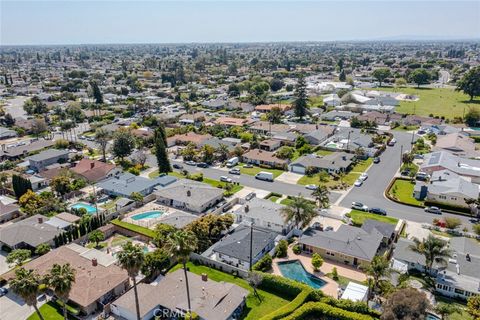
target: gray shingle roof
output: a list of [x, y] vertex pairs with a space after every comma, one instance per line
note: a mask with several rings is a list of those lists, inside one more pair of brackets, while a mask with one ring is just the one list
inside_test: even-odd
[[110, 178], [102, 181], [98, 183], [98, 186], [103, 189], [106, 190], [127, 196], [130, 196], [132, 192], [141, 192], [152, 187], [159, 186], [166, 186], [178, 180], [175, 177], [166, 175], [164, 176], [160, 176], [154, 179], [150, 179], [143, 177], [134, 175], [130, 173], [122, 173]]
[[[285, 225], [285, 223], [281, 213], [281, 209], [285, 206], [275, 203], [269, 200], [262, 199], [255, 197], [248, 201], [244, 204], [233, 213], [237, 214], [241, 214], [243, 216], [255, 219], [258, 219], [280, 225]], [[245, 208], [248, 207], [248, 210]]]
[[[0, 242], [4, 243], [11, 247], [15, 246], [23, 242], [33, 247], [37, 247], [38, 245], [52, 241], [54, 237], [64, 231], [44, 222], [49, 221], [47, 217], [40, 215], [35, 215], [25, 219], [4, 227], [1, 229], [0, 236]], [[39, 224], [39, 217], [44, 221]]]
[[48, 149], [47, 149], [35, 155], [33, 155], [27, 158], [29, 160], [38, 161], [42, 161], [50, 159], [55, 157], [64, 156], [69, 154], [68, 150]]
[[199, 182], [193, 180], [187, 179], [181, 179], [170, 185], [162, 189], [155, 192], [156, 196], [168, 199], [172, 199], [176, 201], [190, 204], [197, 205], [210, 202], [217, 198], [218, 196], [223, 195], [224, 190], [219, 188], [213, 187], [205, 183]]

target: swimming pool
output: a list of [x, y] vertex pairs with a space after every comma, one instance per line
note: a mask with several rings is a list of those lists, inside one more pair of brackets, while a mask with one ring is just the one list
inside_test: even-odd
[[71, 206], [71, 208], [76, 209], [80, 209], [82, 208], [86, 210], [88, 214], [93, 214], [97, 212], [96, 208], [94, 206], [84, 203], [80, 202]]
[[279, 261], [278, 266], [281, 272], [284, 277], [304, 283], [316, 289], [322, 288], [326, 283], [326, 282], [315, 276], [306, 271], [302, 263], [298, 260], [294, 260], [290, 261], [280, 262]]
[[428, 313], [426, 317], [426, 320], [440, 320], [440, 318], [430, 313]]
[[157, 218], [163, 215], [165, 213], [162, 211], [147, 211], [149, 212], [145, 212], [141, 213], [131, 216], [131, 220], [132, 219], [136, 221], [140, 220]]

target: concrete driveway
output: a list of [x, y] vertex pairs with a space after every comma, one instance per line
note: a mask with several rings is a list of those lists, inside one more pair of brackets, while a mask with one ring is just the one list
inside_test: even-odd
[[0, 251], [0, 275], [5, 273], [9, 271], [11, 269], [7, 263], [6, 260], [6, 258], [8, 254], [4, 251]]
[[303, 177], [303, 175], [291, 172], [285, 172], [281, 174], [276, 178], [276, 181], [294, 184], [297, 184], [298, 180]]
[[[3, 320], [12, 320], [27, 319], [34, 311], [33, 307], [28, 306], [20, 297], [16, 295], [7, 287], [9, 290], [8, 294], [0, 298], [0, 318]], [[38, 301], [38, 308], [46, 302], [46, 299], [42, 299], [44, 300]]]

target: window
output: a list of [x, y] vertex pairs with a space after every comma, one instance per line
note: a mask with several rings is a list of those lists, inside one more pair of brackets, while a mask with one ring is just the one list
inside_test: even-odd
[[439, 199], [441, 199], [446, 200], [446, 196], [442, 195], [439, 195]]
[[451, 197], [451, 201], [452, 200], [456, 201], [457, 199], [457, 197]]
[[455, 293], [463, 295], [465, 291], [460, 289], [455, 288]]

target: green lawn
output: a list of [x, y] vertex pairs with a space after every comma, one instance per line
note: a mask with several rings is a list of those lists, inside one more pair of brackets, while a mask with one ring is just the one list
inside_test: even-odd
[[[176, 177], [180, 179], [185, 177], [180, 173], [178, 172], [173, 171], [169, 173], [168, 174], [168, 175]], [[152, 172], [147, 176], [151, 179], [153, 179], [159, 176], [159, 171], [157, 170]]]
[[155, 237], [155, 233], [153, 230], [140, 226], [115, 219], [110, 222], [113, 224], [138, 233], [144, 235], [148, 237], [153, 238]]
[[423, 202], [418, 200], [413, 197], [413, 192], [415, 184], [408, 180], [403, 180], [397, 179], [392, 186], [389, 191], [389, 195], [395, 198], [399, 201], [408, 204], [418, 205], [423, 206]]
[[272, 196], [267, 199], [275, 203], [279, 198], [280, 200], [280, 197], [276, 196]]
[[[260, 289], [256, 289], [261, 297], [261, 302], [251, 293], [247, 298], [246, 305], [242, 319], [256, 320], [272, 312], [289, 303], [289, 300], [285, 299], [274, 294]], [[189, 271], [199, 275], [203, 273], [207, 274], [209, 279], [216, 281], [223, 281], [233, 283], [252, 292], [253, 291], [246, 281], [238, 277], [201, 265], [196, 265], [190, 262], [188, 264]], [[168, 272], [171, 272], [181, 268], [181, 265], [177, 265]]]
[[379, 215], [362, 211], [356, 210], [352, 210], [348, 215], [351, 219], [354, 224], [354, 225], [361, 226], [364, 222], [367, 219], [371, 219], [391, 224], [396, 225], [398, 221], [398, 219], [393, 217]]
[[251, 175], [253, 176], [262, 171], [267, 172], [269, 172], [273, 174], [274, 178], [278, 177], [281, 174], [285, 172], [284, 170], [276, 169], [268, 169], [255, 166], [254, 166], [251, 168], [244, 168], [243, 166], [239, 166], [236, 168], [239, 168], [242, 175], [243, 174]]
[[474, 320], [472, 316], [466, 311], [466, 305], [456, 300], [449, 299], [449, 298], [438, 295], [434, 295], [437, 302], [441, 302], [456, 306], [457, 308], [461, 309], [461, 313], [455, 313], [447, 317], [447, 320]]
[[[45, 320], [63, 320], [63, 310], [55, 303], [51, 301], [46, 303], [39, 308], [40, 313], [41, 313]], [[27, 318], [27, 320], [40, 320], [40, 319], [35, 311], [34, 313]], [[72, 319], [76, 319], [73, 316], [69, 315], [68, 318], [72, 320]]]
[[375, 88], [378, 90], [396, 92], [415, 95], [419, 97], [419, 101], [413, 102], [401, 101], [400, 106], [396, 108], [396, 112], [407, 114], [415, 114], [425, 116], [432, 114], [435, 116], [443, 116], [450, 119], [463, 116], [464, 109], [467, 110], [471, 107], [479, 108], [480, 106], [478, 103], [473, 103], [469, 102], [469, 97], [461, 92], [458, 92], [453, 89], [447, 88], [420, 88], [407, 87], [403, 88]]
[[[207, 178], [203, 178], [203, 180], [202, 182], [209, 184], [214, 187], [219, 187], [224, 188], [224, 187], [227, 183], [212, 179]], [[242, 185], [232, 184], [232, 186], [231, 193], [233, 194], [243, 189], [243, 187]]]
[[420, 127], [416, 126], [405, 126], [401, 125], [396, 127], [392, 130], [399, 131], [409, 131], [416, 130]]
[[327, 273], [326, 276], [331, 279], [337, 282], [340, 287], [346, 287], [350, 281], [356, 283], [361, 284], [363, 283], [358, 281], [339, 275], [338, 276], [338, 280], [334, 280], [333, 277], [332, 273]]
[[324, 156], [328, 155], [333, 153], [333, 151], [325, 150], [321, 150], [323, 149], [319, 150], [316, 153], [317, 155]]
[[401, 169], [401, 171], [406, 170], [408, 170], [407, 169], [416, 174], [417, 173], [419, 169], [418, 165], [417, 165], [413, 163], [406, 164], [408, 163], [403, 163]]
[[362, 173], [366, 171], [369, 166], [373, 163], [373, 159], [371, 158], [366, 159], [368, 160], [362, 160], [357, 163], [352, 169], [351, 172], [358, 172]]

